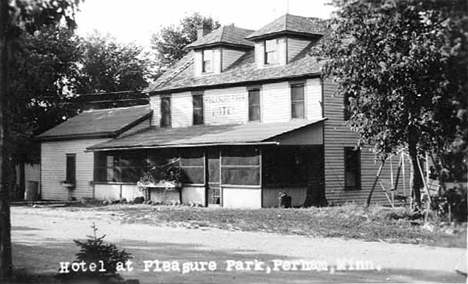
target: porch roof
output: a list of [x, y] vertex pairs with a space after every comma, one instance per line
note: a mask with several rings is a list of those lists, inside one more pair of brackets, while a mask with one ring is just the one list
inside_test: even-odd
[[53, 128], [35, 137], [41, 141], [60, 140], [67, 140], [85, 138], [101, 138], [114, 137], [127, 130], [151, 116], [152, 111], [148, 105], [143, 105], [139, 106], [125, 107], [118, 108], [93, 110], [85, 111], [77, 116], [73, 117]]
[[275, 138], [287, 133], [316, 124], [325, 120], [325, 118], [317, 120], [293, 120], [288, 122], [276, 123], [254, 123], [231, 125], [200, 125], [181, 128], [168, 128], [150, 127], [133, 134], [113, 139], [87, 148], [90, 151], [106, 151], [132, 149], [159, 148], [194, 147], [225, 145], [250, 145], [273, 144], [279, 144]]

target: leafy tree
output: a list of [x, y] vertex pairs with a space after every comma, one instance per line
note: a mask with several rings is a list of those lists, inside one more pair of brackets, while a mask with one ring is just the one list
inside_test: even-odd
[[69, 100], [78, 74], [77, 63], [80, 56], [76, 37], [73, 30], [65, 27], [50, 26], [41, 28], [33, 34], [24, 33], [16, 41], [16, 47], [10, 62], [10, 91], [16, 95], [10, 102], [9, 114], [11, 118], [11, 128], [14, 147], [12, 151], [14, 163], [36, 162], [39, 157], [38, 151], [30, 151], [35, 148], [32, 140], [33, 136], [41, 133], [62, 122], [68, 117], [76, 115], [77, 107]]
[[172, 25], [167, 27], [162, 28], [160, 32], [152, 35], [151, 41], [152, 47], [156, 52], [157, 58], [160, 64], [161, 71], [163, 71], [180, 59], [186, 54], [185, 46], [193, 42], [197, 39], [197, 27], [202, 24], [208, 32], [210, 32], [220, 27], [220, 23], [210, 17], [205, 17], [197, 13], [193, 13], [193, 14], [185, 17], [181, 20], [179, 25], [177, 26]]
[[336, 78], [339, 86], [337, 94], [349, 97], [349, 109], [352, 113], [349, 123], [352, 129], [360, 134], [360, 144], [370, 144], [383, 157], [403, 146], [408, 148], [413, 168], [413, 189], [417, 203], [421, 207], [420, 193], [421, 179], [417, 164], [417, 154], [429, 151], [437, 155], [440, 169], [447, 168], [462, 168], [466, 174], [467, 132], [467, 46], [467, 2], [463, 0], [446, 1], [442, 0], [377, 0], [365, 0], [361, 1], [347, 0], [336, 0], [332, 3], [339, 8], [331, 23], [332, 31], [322, 45], [322, 56], [329, 58], [323, 69], [325, 75]]
[[138, 90], [147, 86], [147, 79], [149, 75], [150, 62], [143, 50], [143, 48], [134, 44], [125, 44], [117, 42], [116, 39], [108, 35], [102, 35], [97, 32], [81, 40], [81, 46], [82, 56], [79, 61], [80, 69], [80, 75], [77, 84], [77, 94], [84, 94], [106, 92], [111, 92], [133, 90]]
[[64, 20], [69, 27], [75, 27], [74, 15], [80, 0], [58, 0], [54, 1], [38, 0], [34, 1], [28, 0], [19, 0], [15, 1], [7, 0], [0, 0], [0, 279], [5, 279], [11, 276], [12, 269], [11, 246], [11, 232], [9, 195], [10, 191], [10, 187], [13, 182], [11, 172], [11, 153], [10, 148], [12, 136], [10, 126], [11, 116], [9, 116], [11, 98], [13, 97], [10, 89], [9, 70], [10, 59], [12, 50], [12, 44], [17, 40], [19, 36], [25, 32], [32, 34], [39, 29], [46, 26], [55, 25]]

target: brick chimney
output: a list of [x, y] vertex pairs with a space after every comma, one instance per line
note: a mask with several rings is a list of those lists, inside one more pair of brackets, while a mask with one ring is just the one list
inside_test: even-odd
[[197, 30], [197, 40], [198, 40], [202, 38], [208, 34], [209, 32], [208, 28], [203, 24], [205, 23], [201, 23], [196, 26]]

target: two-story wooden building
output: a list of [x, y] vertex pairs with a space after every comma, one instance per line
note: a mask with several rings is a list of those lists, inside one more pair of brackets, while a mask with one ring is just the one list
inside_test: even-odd
[[[278, 207], [278, 195], [281, 190], [291, 196], [293, 206], [300, 206], [304, 203], [307, 190], [324, 191], [329, 202], [363, 201], [367, 197], [378, 168], [370, 151], [355, 149], [357, 137], [345, 124], [346, 112], [344, 98], [333, 96], [336, 87], [334, 83], [321, 77], [320, 64], [309, 52], [320, 41], [325, 32], [320, 20], [286, 14], [256, 31], [226, 25], [206, 35], [200, 29], [198, 40], [186, 47], [190, 52], [145, 91], [150, 94], [152, 115], [150, 126], [135, 133], [88, 146], [87, 151], [94, 152], [94, 191], [96, 196], [122, 196], [122, 188], [135, 193], [138, 179], [150, 165], [173, 165], [182, 169], [185, 177], [180, 194], [169, 197], [181, 202], [242, 208]], [[385, 196], [376, 190], [373, 201], [385, 201]]]

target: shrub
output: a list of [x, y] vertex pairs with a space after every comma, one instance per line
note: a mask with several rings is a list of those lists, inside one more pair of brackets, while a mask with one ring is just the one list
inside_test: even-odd
[[443, 195], [437, 197], [432, 200], [432, 209], [438, 212], [441, 217], [449, 218], [452, 220], [460, 222], [467, 222], [467, 189], [463, 186], [457, 185], [456, 187], [450, 188], [445, 191]]
[[[70, 269], [71, 265], [69, 265], [69, 269], [70, 273], [60, 274], [57, 276], [62, 280], [67, 282], [73, 280], [81, 281], [85, 280], [90, 281], [96, 281], [99, 283], [115, 283], [122, 280], [121, 276], [117, 273], [117, 266], [119, 262], [124, 263], [132, 258], [131, 254], [124, 250], [120, 250], [113, 244], [108, 244], [104, 243], [105, 234], [97, 238], [97, 233], [98, 229], [93, 222], [92, 228], [94, 233], [92, 237], [87, 235], [88, 239], [84, 241], [74, 240], [75, 244], [81, 248], [79, 252], [76, 255], [75, 263], [79, 263], [83, 262], [87, 264], [94, 263], [98, 265], [98, 268], [93, 271], [89, 269], [85, 271], [82, 270], [74, 271]], [[100, 266], [104, 267], [104, 271], [100, 271]]]

